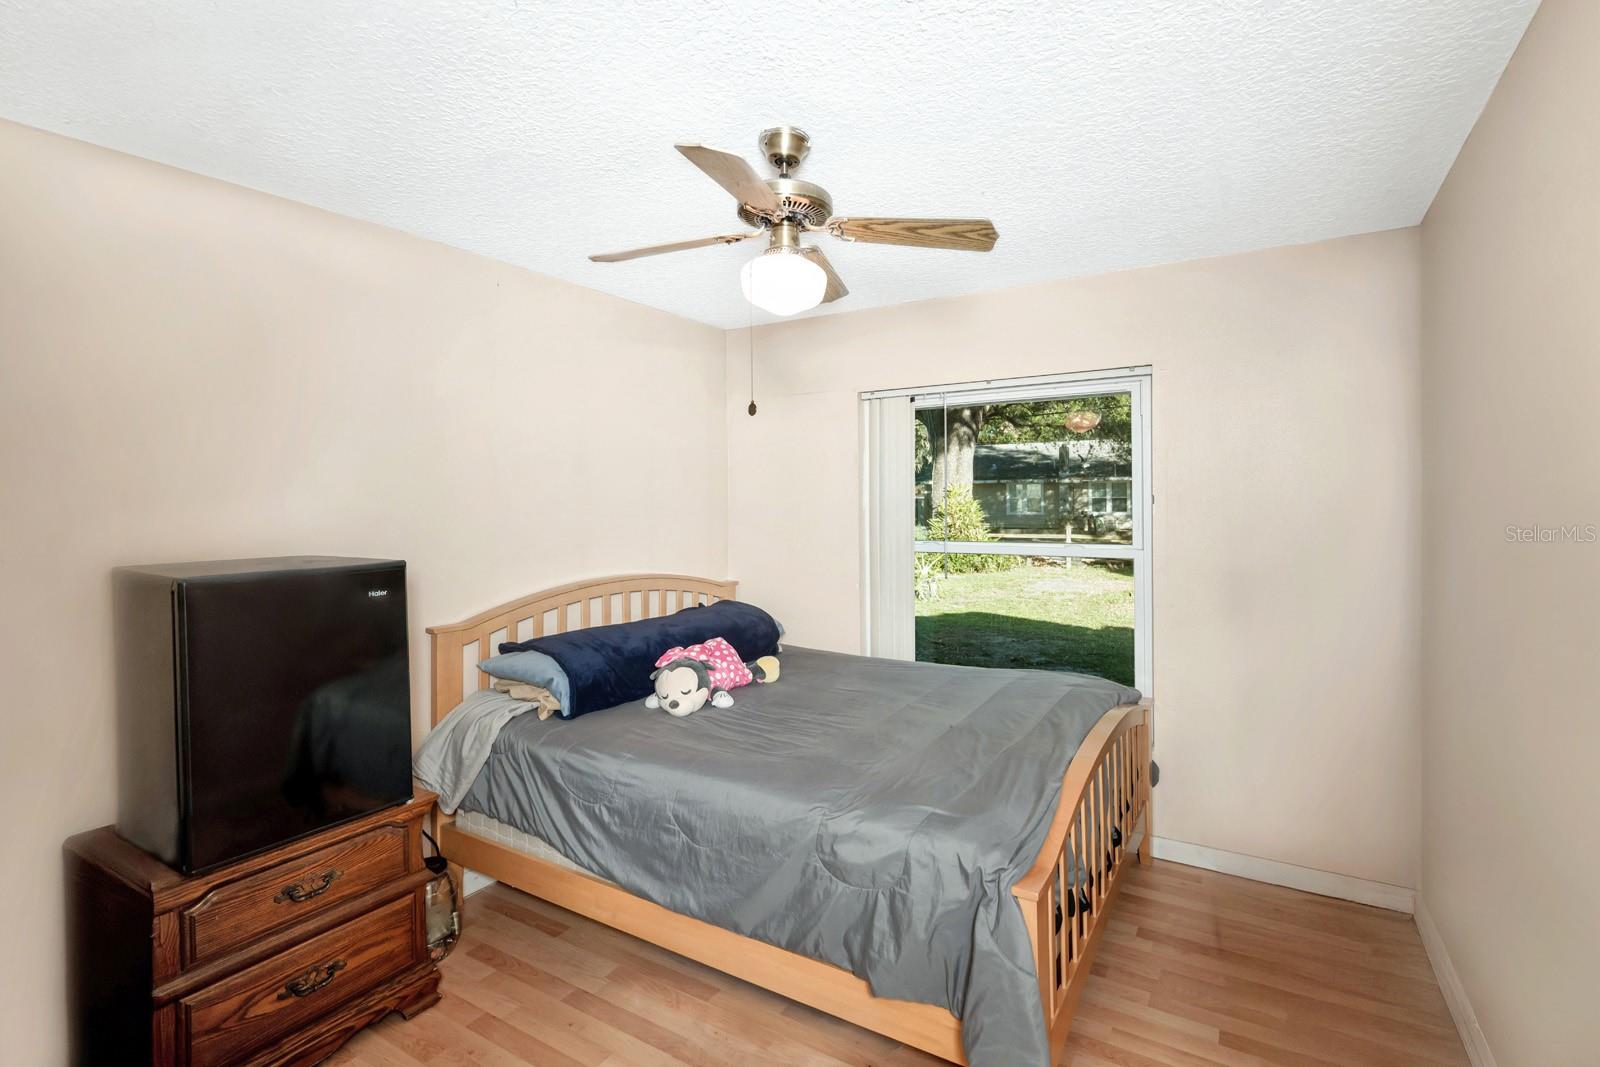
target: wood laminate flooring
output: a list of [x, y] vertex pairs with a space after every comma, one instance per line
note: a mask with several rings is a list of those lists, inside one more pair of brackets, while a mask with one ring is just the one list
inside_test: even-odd
[[[1469, 1064], [1410, 916], [1164, 862], [1130, 870], [1073, 1025], [1068, 1064], [1168, 1067], [1195, 1065], [1465, 1065]], [[807, 1067], [936, 1067], [943, 1062], [498, 884], [467, 899], [462, 940], [442, 966], [444, 1001], [408, 1023], [393, 1015], [357, 1036], [329, 1062], [346, 1067], [681, 1067], [791, 1065]]]

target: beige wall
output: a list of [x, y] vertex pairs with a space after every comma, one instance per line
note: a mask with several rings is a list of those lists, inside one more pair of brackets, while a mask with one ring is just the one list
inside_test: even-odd
[[[118, 563], [308, 552], [392, 556], [409, 560], [416, 713], [423, 714], [423, 628], [534, 589], [589, 575], [654, 568], [720, 575], [725, 572], [724, 367], [721, 331], [365, 224], [0, 122], [0, 664], [7, 698], [0, 720], [0, 810], [5, 810], [4, 967], [0, 969], [0, 1062], [41, 1065], [64, 1057], [60, 843], [71, 833], [111, 821], [115, 804], [108, 570]], [[664, 465], [674, 467], [683, 501], [671, 523], [645, 518], [639, 504]]]
[[1154, 614], [1161, 836], [1394, 884], [1414, 885], [1418, 840], [1418, 238], [1414, 229], [1258, 253], [783, 324], [755, 331], [758, 417], [747, 417], [747, 333], [728, 334], [729, 565], [749, 597], [779, 614], [794, 642], [857, 652], [861, 639], [859, 391], [1151, 363], [1153, 378]]
[[1600, 854], [1595, 820], [1600, 819], [1600, 723], [1595, 694], [1600, 684], [1600, 543], [1507, 541], [1506, 528], [1600, 524], [1600, 54], [1600, 5], [1591, 0], [1545, 0], [1424, 222], [1425, 658], [1423, 895], [1501, 1067], [1593, 1064], [1600, 1050]]

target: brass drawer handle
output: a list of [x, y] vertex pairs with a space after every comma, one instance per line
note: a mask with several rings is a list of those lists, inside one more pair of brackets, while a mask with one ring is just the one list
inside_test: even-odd
[[277, 1000], [305, 997], [317, 991], [332, 982], [337, 973], [346, 967], [346, 960], [337, 958], [319, 967], [313, 967], [300, 976], [287, 982], [277, 996]]
[[335, 868], [324, 872], [314, 884], [309, 878], [300, 882], [288, 885], [272, 899], [276, 903], [292, 902], [299, 903], [311, 899], [325, 892], [343, 872]]

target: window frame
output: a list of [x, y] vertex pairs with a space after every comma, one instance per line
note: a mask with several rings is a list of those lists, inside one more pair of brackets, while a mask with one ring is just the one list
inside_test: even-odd
[[1108, 479], [1092, 479], [1087, 487], [1089, 502], [1087, 512], [1096, 516], [1112, 514], [1110, 485]]
[[[1035, 481], [1011, 481], [1006, 483], [1006, 513], [1010, 515], [1025, 516], [1030, 517], [1043, 515], [1045, 510], [1044, 505], [1043, 483]], [[1030, 508], [1019, 508], [1013, 506], [1012, 493], [1018, 490], [1034, 490], [1038, 498], [1036, 507]]]

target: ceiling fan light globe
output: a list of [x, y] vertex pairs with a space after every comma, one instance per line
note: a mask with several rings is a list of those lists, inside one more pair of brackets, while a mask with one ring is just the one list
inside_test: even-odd
[[757, 307], [774, 315], [787, 316], [818, 306], [825, 295], [828, 279], [822, 268], [803, 255], [786, 248], [773, 248], [748, 262], [741, 270], [741, 285], [745, 298]]

